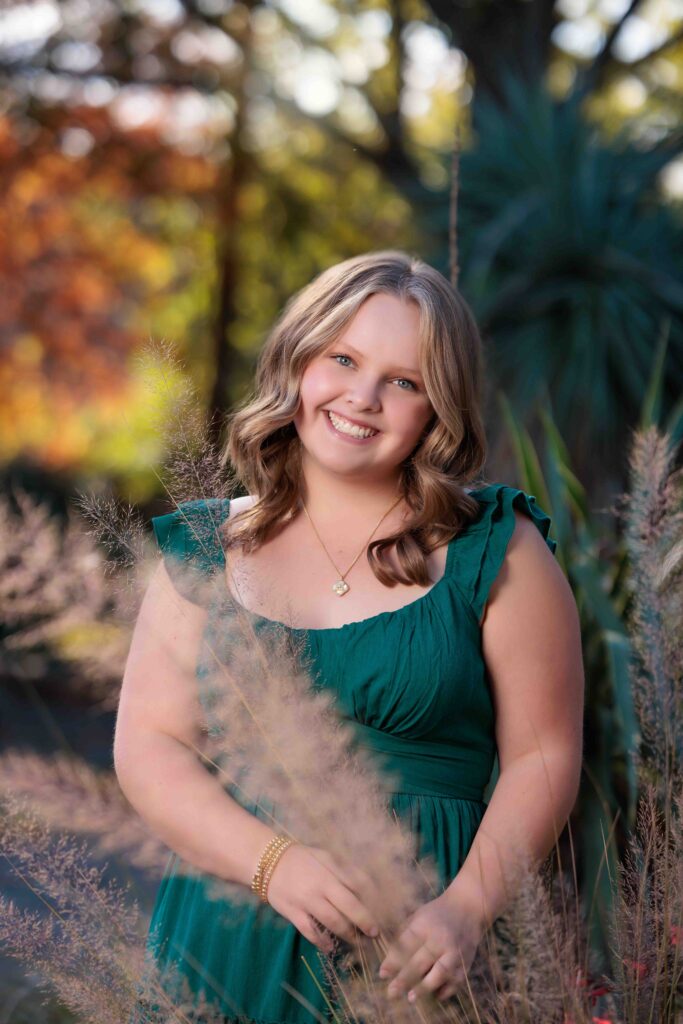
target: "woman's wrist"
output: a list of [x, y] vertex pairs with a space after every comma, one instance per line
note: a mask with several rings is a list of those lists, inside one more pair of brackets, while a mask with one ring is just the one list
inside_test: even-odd
[[267, 894], [271, 877], [283, 853], [296, 841], [292, 838], [283, 833], [276, 833], [270, 839], [263, 850], [260, 856], [250, 883], [251, 890], [259, 897], [262, 902], [268, 902]]
[[444, 892], [444, 897], [453, 911], [465, 917], [482, 936], [490, 925], [485, 910], [483, 894], [481, 889], [463, 876], [457, 875]]
[[258, 818], [253, 815], [253, 830], [249, 835], [248, 840], [245, 844], [244, 859], [242, 863], [240, 882], [246, 886], [250, 887], [256, 868], [263, 853], [269, 842], [277, 835], [276, 831]]

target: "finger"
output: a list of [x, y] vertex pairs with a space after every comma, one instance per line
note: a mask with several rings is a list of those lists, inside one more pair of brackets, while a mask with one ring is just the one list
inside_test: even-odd
[[375, 919], [370, 911], [356, 895], [342, 883], [338, 883], [326, 897], [333, 906], [351, 922], [352, 927], [357, 928], [366, 935], [371, 936], [374, 929], [379, 930]]
[[330, 864], [336, 875], [343, 883], [353, 890], [356, 891], [364, 886], [365, 882], [363, 876], [363, 872], [355, 865], [351, 862], [344, 859], [337, 855], [330, 854], [329, 857]]
[[424, 936], [418, 929], [414, 921], [411, 921], [401, 926], [398, 930], [391, 938], [391, 942], [388, 955], [394, 956], [400, 960], [399, 967], [406, 963], [407, 961], [424, 942]]
[[434, 994], [435, 998], [442, 1002], [444, 1002], [457, 996], [458, 992], [457, 987], [450, 983], [447, 983], [439, 988]]
[[359, 937], [354, 923], [328, 898], [324, 898], [316, 904], [313, 912], [323, 925], [346, 942], [353, 943]]
[[394, 977], [423, 944], [422, 936], [415, 931], [412, 924], [407, 924], [391, 944], [387, 953], [379, 968], [380, 976]]
[[[447, 994], [449, 990], [450, 982], [445, 982], [432, 992], [435, 999], [442, 1000], [447, 998]], [[416, 994], [419, 996], [419, 992]]]
[[451, 982], [447, 982], [434, 992], [433, 994], [436, 999], [442, 1002], [452, 999], [458, 996], [460, 987], [459, 985], [455, 985]]
[[453, 994], [457, 985], [464, 980], [463, 971], [449, 958], [445, 956], [436, 960], [417, 985], [412, 986], [418, 998], [429, 992], [435, 995], [443, 989], [450, 989]]
[[376, 900], [383, 889], [383, 885], [374, 880], [368, 872], [361, 867], [352, 864], [345, 867], [344, 880], [350, 889], [351, 888], [362, 901], [368, 903], [372, 900]]
[[292, 922], [303, 936], [321, 951], [325, 953], [331, 953], [334, 948], [334, 943], [315, 923], [311, 915], [305, 913], [292, 919]]
[[363, 907], [367, 908], [367, 912], [372, 916], [373, 906], [377, 898], [376, 886], [372, 882], [367, 872], [350, 862], [343, 861], [337, 857], [329, 856], [330, 864], [338, 880], [355, 896]]
[[424, 978], [427, 972], [431, 970], [435, 960], [435, 954], [429, 951], [424, 943], [402, 967], [391, 981], [388, 990], [389, 995], [406, 994], [411, 988], [415, 988]]

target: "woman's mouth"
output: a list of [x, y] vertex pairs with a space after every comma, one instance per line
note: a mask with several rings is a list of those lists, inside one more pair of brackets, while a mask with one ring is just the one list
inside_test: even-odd
[[350, 442], [357, 444], [363, 444], [368, 442], [378, 435], [379, 431], [370, 430], [365, 428], [360, 428], [334, 413], [325, 409], [324, 414], [331, 431], [338, 437]]

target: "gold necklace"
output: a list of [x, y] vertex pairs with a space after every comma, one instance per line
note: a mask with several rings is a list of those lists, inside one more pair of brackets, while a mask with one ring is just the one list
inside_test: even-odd
[[369, 542], [382, 521], [397, 504], [403, 499], [401, 495], [384, 514], [375, 527], [359, 553], [344, 574], [336, 565], [311, 519], [302, 498], [302, 505], [312, 527], [332, 564], [339, 575], [339, 579], [332, 585], [332, 590], [340, 597], [345, 595], [350, 589], [349, 584], [345, 581], [345, 577], [361, 555], [366, 549]]

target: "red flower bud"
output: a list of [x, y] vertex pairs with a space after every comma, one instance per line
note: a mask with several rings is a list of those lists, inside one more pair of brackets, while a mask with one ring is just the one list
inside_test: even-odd
[[644, 978], [648, 973], [648, 969], [646, 964], [626, 958], [624, 958], [623, 962], [637, 973], [639, 977]]
[[583, 971], [579, 968], [577, 980], [577, 987], [586, 989], [586, 994], [592, 1008], [599, 997], [612, 991], [612, 987], [607, 982], [600, 982], [593, 978], [583, 976]]
[[600, 996], [607, 994], [611, 991], [611, 986], [604, 984], [594, 984], [589, 991], [588, 995], [591, 1006], [594, 1006]]

